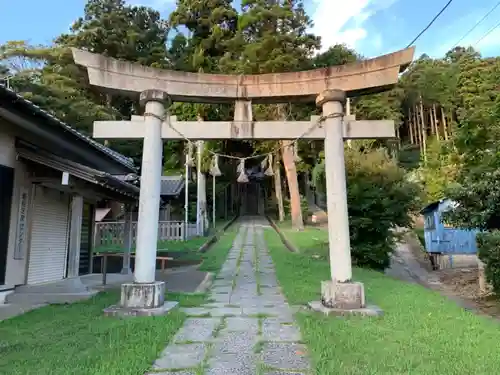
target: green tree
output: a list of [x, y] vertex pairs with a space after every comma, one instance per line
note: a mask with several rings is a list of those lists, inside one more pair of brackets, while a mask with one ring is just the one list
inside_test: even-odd
[[90, 90], [83, 84], [84, 78], [79, 69], [73, 64], [68, 50], [63, 47], [54, 47], [46, 48], [31, 46], [22, 42], [9, 42], [0, 47], [0, 60], [9, 63], [13, 61], [21, 62], [15, 64], [16, 70], [10, 82], [12, 88], [42, 108], [86, 134], [90, 135], [93, 121], [97, 119], [106, 120], [114, 119], [118, 115], [117, 111], [104, 105], [100, 100], [100, 95]]
[[458, 154], [461, 167], [458, 172], [456, 184], [448, 191], [448, 197], [458, 202], [458, 206], [449, 216], [457, 225], [468, 228], [495, 229], [500, 228], [500, 181], [498, 171], [500, 167], [500, 95], [497, 89], [500, 76], [500, 58], [480, 59], [469, 55], [461, 59], [463, 66], [458, 79], [459, 95], [461, 102], [461, 107], [457, 110], [458, 122], [453, 140]]
[[460, 163], [454, 137], [456, 132], [458, 115], [463, 105], [463, 97], [459, 92], [459, 78], [462, 71], [467, 70], [467, 61], [473, 61], [480, 57], [473, 49], [458, 47], [448, 52], [444, 58], [434, 59], [424, 56], [417, 60], [403, 75], [398, 85], [402, 95], [402, 111], [406, 119], [406, 140], [410, 142], [402, 147], [400, 154], [400, 158], [411, 156], [415, 153], [415, 144], [421, 157], [412, 159], [421, 161], [418, 173], [422, 180], [428, 199], [446, 196], [446, 186], [452, 183], [456, 173], [451, 171], [458, 170]]
[[448, 188], [456, 179], [457, 174], [459, 170], [459, 159], [451, 142], [438, 142], [434, 139], [429, 145], [427, 155], [427, 162], [421, 165], [417, 172], [423, 185], [426, 203], [434, 202], [447, 197], [447, 192]]
[[321, 68], [325, 67], [342, 65], [355, 62], [361, 60], [361, 56], [358, 55], [356, 51], [346, 46], [347, 45], [338, 44], [333, 46], [332, 46], [327, 50], [315, 56], [313, 60], [313, 66], [316, 68]]
[[[227, 50], [220, 62], [222, 71], [235, 73], [252, 74], [293, 71], [303, 70], [312, 67], [312, 55], [319, 47], [320, 39], [307, 31], [311, 25], [311, 21], [304, 9], [302, 2], [294, 0], [280, 1], [252, 0], [242, 0], [242, 12], [238, 20], [238, 28], [234, 38], [227, 43]], [[303, 229], [303, 222], [296, 164], [292, 149], [289, 141], [281, 141], [282, 153], [282, 158], [287, 178], [290, 197], [291, 214], [293, 227], [297, 229]], [[287, 119], [287, 112], [285, 104], [276, 106], [256, 107], [255, 117], [281, 119]]]
[[182, 70], [197, 71], [201, 69], [206, 72], [213, 72], [219, 70], [219, 60], [227, 50], [226, 43], [234, 37], [238, 18], [238, 13], [232, 6], [232, 1], [228, 0], [177, 0], [177, 7], [171, 14], [169, 18], [169, 23], [171, 27], [176, 28], [183, 26], [188, 30], [190, 37], [186, 39], [180, 36], [176, 38], [176, 45], [174, 50], [178, 52], [182, 42], [182, 53], [177, 55], [180, 59], [177, 63], [182, 62], [181, 66]]
[[[212, 73], [219, 71], [219, 61], [226, 50], [225, 44], [234, 36], [238, 14], [229, 1], [225, 0], [205, 0], [201, 1], [187, 0], [178, 0], [176, 9], [169, 15], [169, 26], [173, 29], [187, 29], [189, 36], [179, 33], [175, 35], [168, 49], [168, 57], [173, 69], [184, 71]], [[229, 105], [223, 105], [184, 103], [175, 103], [171, 108], [171, 113], [177, 115], [180, 120], [195, 120], [200, 117], [204, 120], [212, 121], [229, 120], [233, 118], [233, 108]], [[224, 141], [207, 141], [205, 145], [202, 167], [204, 172], [209, 172], [212, 156], [208, 151], [227, 153], [230, 148], [232, 142]], [[232, 160], [220, 159], [220, 166], [224, 173], [219, 181], [235, 180], [236, 167]], [[185, 149], [183, 145], [179, 145], [178, 149]]]
[[11, 74], [10, 70], [7, 66], [0, 64], [0, 85], [4, 85], [5, 86], [10, 87], [10, 78]]
[[181, 33], [177, 33], [172, 39], [167, 51], [167, 57], [169, 61], [170, 65], [173, 70], [184, 71], [192, 71], [193, 69], [191, 58], [189, 45], [190, 41], [185, 35]]
[[454, 131], [453, 141], [459, 156], [460, 166], [458, 170], [456, 182], [447, 191], [447, 196], [457, 203], [453, 210], [446, 212], [444, 219], [450, 221], [456, 226], [464, 228], [481, 230], [477, 237], [478, 249], [478, 256], [486, 264], [485, 273], [488, 280], [493, 286], [495, 293], [500, 293], [500, 220], [500, 95], [497, 90], [500, 77], [500, 58], [482, 58], [476, 54], [466, 53], [459, 57], [457, 64], [460, 66], [457, 85], [460, 104], [456, 111], [457, 125]]
[[145, 6], [128, 6], [124, 0], [88, 0], [84, 8], [84, 15], [76, 20], [71, 27], [69, 34], [63, 34], [54, 41], [59, 45], [84, 48], [88, 51], [153, 67], [164, 68], [168, 66], [166, 45], [168, 30], [166, 21], [162, 19], [159, 12]]

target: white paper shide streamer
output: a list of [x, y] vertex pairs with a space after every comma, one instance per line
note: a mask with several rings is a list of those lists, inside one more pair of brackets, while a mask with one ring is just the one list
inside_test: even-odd
[[210, 174], [215, 177], [221, 176], [222, 174], [219, 167], [218, 162], [219, 155], [215, 154], [212, 160], [212, 165], [210, 170]]
[[245, 159], [240, 159], [240, 160], [239, 164], [237, 168], [237, 173], [238, 171], [239, 175], [237, 179], [237, 182], [242, 183], [247, 183], [249, 182], [248, 177], [246, 174], [245, 167]]
[[[271, 152], [270, 154], [268, 154], [266, 158], [262, 161], [261, 166], [263, 169], [265, 168], [264, 174], [267, 176], [272, 176], [274, 175], [273, 168], [273, 156]], [[267, 165], [267, 169], [266, 167]]]
[[193, 148], [193, 146], [191, 142], [189, 142], [186, 156], [186, 165], [189, 167], [194, 167]]
[[299, 151], [298, 146], [298, 142], [294, 142], [293, 146], [293, 150], [294, 160], [297, 162], [301, 161], [301, 159], [298, 152]]

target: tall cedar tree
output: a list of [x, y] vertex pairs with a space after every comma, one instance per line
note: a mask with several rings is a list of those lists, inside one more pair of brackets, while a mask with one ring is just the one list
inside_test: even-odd
[[[242, 0], [242, 12], [238, 21], [238, 29], [235, 36], [228, 44], [228, 49], [220, 63], [222, 71], [244, 74], [255, 74], [304, 70], [310, 68], [313, 54], [320, 47], [320, 39], [306, 31], [313, 25], [306, 13], [302, 1], [290, 0]], [[291, 215], [293, 228], [303, 229], [303, 222], [296, 164], [292, 148], [288, 146], [290, 141], [280, 141], [282, 148], [282, 157], [287, 177], [290, 196]], [[265, 118], [271, 113], [280, 119], [285, 120], [287, 111], [284, 105], [279, 105], [272, 108], [263, 109]]]
[[[212, 73], [219, 71], [219, 61], [227, 49], [227, 42], [233, 38], [236, 31], [238, 12], [231, 6], [232, 1], [224, 0], [177, 0], [176, 8], [169, 16], [169, 26], [173, 29], [180, 30], [185, 33], [183, 29], [187, 29], [188, 37], [179, 32], [173, 39], [168, 51], [170, 61], [174, 69], [184, 71]], [[200, 116], [207, 121], [232, 120], [233, 112], [229, 105], [225, 105], [182, 103], [175, 103], [171, 108], [171, 113], [177, 115], [180, 120], [195, 120]], [[204, 149], [230, 154], [235, 142], [221, 141], [206, 141]], [[220, 160], [223, 176], [217, 180], [231, 179], [235, 177], [235, 167], [231, 160]], [[205, 151], [202, 167], [205, 172], [210, 168], [210, 154]]]
[[[232, 39], [236, 30], [238, 15], [237, 11], [231, 6], [232, 1], [228, 0], [177, 0], [177, 7], [171, 14], [169, 20], [170, 27], [177, 28], [182, 25], [188, 30], [189, 36], [187, 39], [181, 36], [175, 38], [175, 43], [172, 47], [180, 61], [173, 62], [180, 70], [195, 71], [214, 72], [218, 71], [219, 64], [219, 60], [224, 54], [227, 49], [227, 41]], [[182, 46], [183, 46], [185, 53], [179, 53]]]

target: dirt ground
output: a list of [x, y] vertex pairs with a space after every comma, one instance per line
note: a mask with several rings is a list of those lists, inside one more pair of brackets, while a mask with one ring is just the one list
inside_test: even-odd
[[500, 319], [500, 300], [495, 295], [483, 296], [480, 295], [478, 285], [478, 268], [461, 268], [459, 269], [450, 269], [435, 271], [438, 274], [443, 286], [443, 292], [447, 293], [451, 293], [455, 296], [458, 297], [474, 307], [481, 313]]
[[442, 284], [432, 285], [434, 289], [449, 297], [463, 301], [464, 307], [475, 310], [479, 313], [494, 317], [500, 319], [500, 300], [495, 296], [481, 296], [479, 292], [478, 279], [478, 268], [461, 268], [445, 269], [436, 271], [432, 270], [431, 264], [427, 254], [421, 248], [417, 238], [412, 236], [412, 238], [406, 238], [413, 255], [420, 265], [423, 268], [431, 275], [437, 276]]

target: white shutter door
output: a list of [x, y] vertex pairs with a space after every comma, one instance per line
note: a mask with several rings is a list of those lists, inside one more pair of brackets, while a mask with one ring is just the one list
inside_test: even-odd
[[34, 284], [60, 280], [65, 277], [67, 258], [69, 217], [69, 196], [53, 189], [44, 188], [40, 186], [36, 186], [33, 210], [32, 232], [31, 236], [28, 275], [28, 284]]

